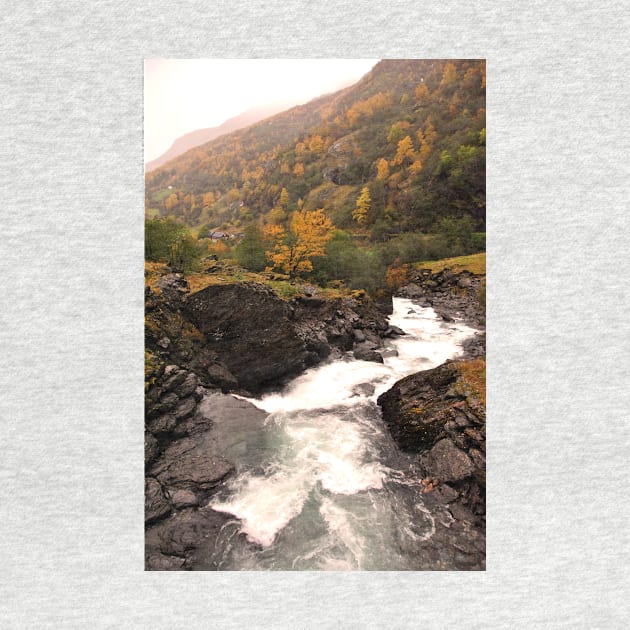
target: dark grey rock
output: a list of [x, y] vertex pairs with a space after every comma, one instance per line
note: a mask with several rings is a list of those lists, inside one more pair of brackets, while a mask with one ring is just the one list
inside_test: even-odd
[[196, 375], [192, 372], [187, 374], [185, 379], [182, 383], [177, 389], [177, 393], [180, 398], [185, 398], [192, 395], [195, 391], [197, 387], [198, 383], [198, 379]]
[[145, 431], [144, 437], [145, 457], [145, 465], [148, 465], [155, 460], [159, 452], [158, 442], [154, 436], [150, 432]]
[[364, 348], [356, 348], [353, 353], [354, 357], [358, 360], [375, 362], [380, 363], [384, 363], [383, 356], [377, 351]]
[[384, 334], [385, 337], [390, 337], [403, 336], [407, 334], [400, 328], [396, 326], [390, 325], [387, 329]]
[[159, 408], [163, 411], [169, 411], [175, 408], [175, 406], [179, 403], [179, 399], [177, 395], [173, 392], [169, 392], [161, 396], [159, 400]]
[[303, 340], [299, 338], [288, 318], [288, 306], [268, 286], [250, 283], [234, 285], [214, 285], [190, 295], [184, 307], [186, 315], [203, 334], [209, 345], [219, 355], [229, 371], [235, 377], [240, 386], [251, 392], [259, 392], [267, 386], [302, 371], [308, 351]]
[[169, 445], [151, 469], [151, 475], [157, 478], [163, 485], [190, 489], [209, 490], [226, 477], [234, 470], [233, 464], [222, 457], [211, 453], [203, 442], [189, 438], [185, 438]]
[[220, 388], [225, 392], [238, 387], [238, 382], [234, 376], [224, 364], [216, 363], [211, 365], [207, 368], [207, 372], [210, 383], [215, 386]]
[[162, 292], [168, 294], [172, 293], [181, 295], [185, 295], [190, 291], [188, 283], [181, 273], [174, 273], [172, 274], [168, 274], [160, 278], [156, 286], [160, 288]]
[[427, 467], [431, 474], [435, 476], [442, 481], [460, 481], [469, 476], [473, 473], [474, 468], [470, 459], [463, 451], [456, 447], [450, 439], [442, 439], [430, 450], [427, 462]]
[[177, 423], [177, 419], [175, 415], [171, 413], [167, 413], [149, 420], [147, 424], [148, 430], [155, 435], [156, 434], [160, 434], [172, 432]]
[[163, 391], [168, 392], [173, 390], [179, 386], [184, 382], [187, 377], [188, 373], [184, 370], [178, 370], [170, 373], [170, 374], [165, 380], [162, 385]]
[[460, 521], [466, 521], [470, 523], [474, 523], [476, 519], [472, 512], [467, 508], [460, 503], [454, 503], [449, 506], [449, 510], [454, 518]]
[[365, 333], [362, 330], [358, 329], [353, 329], [353, 335], [356, 342], [360, 343], [365, 341], [366, 339]]
[[170, 513], [171, 507], [163, 492], [161, 485], [155, 478], [147, 477], [145, 480], [145, 521], [147, 523], [158, 520]]
[[177, 509], [182, 509], [186, 507], [193, 507], [199, 505], [199, 500], [196, 494], [190, 490], [186, 489], [174, 489], [169, 493], [172, 504]]
[[192, 415], [196, 408], [197, 404], [194, 398], [191, 396], [180, 401], [180, 402], [174, 410], [173, 414], [178, 422]]
[[233, 519], [230, 515], [217, 512], [209, 508], [203, 508], [199, 509], [187, 508], [147, 529], [145, 537], [146, 558], [155, 558], [156, 554], [180, 557], [183, 561], [180, 568], [189, 568], [195, 563], [194, 551], [201, 545], [216, 538], [221, 528], [224, 524]]
[[145, 570], [161, 571], [178, 570], [183, 570], [185, 565], [185, 559], [179, 557], [166, 555], [156, 551], [148, 554], [145, 559]]

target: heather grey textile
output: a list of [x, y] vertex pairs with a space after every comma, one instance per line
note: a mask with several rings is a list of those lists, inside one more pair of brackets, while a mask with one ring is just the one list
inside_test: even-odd
[[[7, 628], [458, 628], [619, 628], [627, 626], [629, 536], [626, 478], [630, 430], [628, 426], [628, 221], [629, 165], [627, 39], [630, 21], [626, 2], [384, 2], [338, 1], [315, 2], [52, 2], [44, 0], [4, 6], [1, 73], [2, 273], [0, 388], [3, 570], [0, 579], [0, 626]], [[142, 58], [161, 57], [485, 57], [488, 61], [488, 567], [485, 573], [152, 573], [143, 571], [143, 277]]]

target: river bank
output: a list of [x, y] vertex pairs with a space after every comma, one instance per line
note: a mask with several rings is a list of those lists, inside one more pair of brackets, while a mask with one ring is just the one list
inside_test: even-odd
[[[312, 294], [286, 307], [258, 287], [221, 288], [190, 296], [180, 279], [169, 278], [162, 296], [147, 295], [154, 320], [171, 325], [169, 338], [154, 335], [147, 347], [160, 348], [186, 367], [174, 364], [164, 369], [157, 367], [147, 394], [146, 569], [225, 569], [226, 559], [208, 550], [221, 535], [240, 540], [244, 549], [250, 544], [232, 515], [211, 508], [214, 497], [242, 472], [245, 459], [252, 466], [256, 458], [270, 455], [259, 442], [268, 413], [245, 401], [221, 394], [217, 389], [259, 396], [269, 390], [270, 374], [280, 383], [313, 364], [342, 358], [344, 352], [353, 352], [347, 358], [363, 359], [365, 352], [379, 354], [371, 357], [373, 367], [389, 360], [386, 339], [404, 339], [398, 326], [389, 326], [385, 315], [372, 305], [343, 302], [329, 303]], [[408, 515], [410, 524], [432, 521], [434, 530], [424, 543], [420, 541], [427, 532], [405, 543], [416, 551], [406, 553], [415, 559], [409, 567], [403, 560], [395, 568], [482, 568], [483, 537], [478, 523], [461, 509], [456, 518], [447, 507], [461, 496], [454, 497], [444, 480], [426, 479], [426, 464], [414, 454], [399, 453], [383, 444], [394, 445], [386, 427], [390, 422], [381, 430], [385, 438], [379, 448], [388, 452], [387, 459], [398, 461], [399, 482], [388, 478], [385, 486], [398, 483], [397, 490], [387, 490], [397, 503], [405, 493], [417, 498], [420, 492], [423, 504], [434, 504], [427, 515], [413, 507]], [[362, 396], [370, 402], [371, 427], [382, 425], [375, 402], [375, 388], [365, 382]], [[235, 349], [231, 333], [253, 328], [257, 333]], [[279, 347], [297, 354], [299, 361], [283, 364]], [[268, 354], [250, 369], [252, 353]], [[457, 560], [454, 555], [453, 536], [459, 548]], [[284, 330], [272, 341], [267, 332], [277, 335], [279, 327]], [[231, 315], [240, 303], [239, 316]], [[282, 325], [269, 328], [271, 320]], [[210, 337], [215, 343], [202, 343]], [[236, 441], [229, 445], [228, 435]], [[229, 306], [219, 309], [218, 302]]]

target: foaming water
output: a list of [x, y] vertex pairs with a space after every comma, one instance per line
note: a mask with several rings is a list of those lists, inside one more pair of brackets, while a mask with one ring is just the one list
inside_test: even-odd
[[395, 299], [390, 323], [408, 333], [390, 342], [384, 364], [344, 359], [311, 369], [295, 380], [281, 392], [250, 401], [270, 414], [265, 422], [266, 442], [274, 445], [273, 455], [265, 461], [250, 461], [249, 469], [233, 479], [210, 504], [214, 509], [232, 514], [239, 519], [227, 541], [214, 550], [216, 564], [222, 569], [304, 569], [327, 570], [370, 569], [384, 570], [413, 568], [410, 550], [415, 542], [426, 540], [435, 530], [433, 517], [423, 504], [420, 487], [404, 481], [407, 476], [398, 468], [410, 465], [394, 446], [381, 421], [376, 398], [402, 377], [420, 370], [432, 368], [461, 353], [461, 343], [476, 331], [459, 323], [443, 323], [432, 309], [419, 307], [405, 299]]

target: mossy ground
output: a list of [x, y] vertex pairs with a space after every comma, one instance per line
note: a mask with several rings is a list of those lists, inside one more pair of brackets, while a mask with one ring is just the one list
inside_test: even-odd
[[485, 408], [486, 402], [486, 362], [482, 358], [469, 361], [464, 361], [459, 364], [459, 369], [464, 387], [466, 396], [469, 403], [474, 403], [476, 399], [481, 406]]

